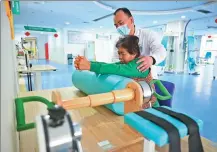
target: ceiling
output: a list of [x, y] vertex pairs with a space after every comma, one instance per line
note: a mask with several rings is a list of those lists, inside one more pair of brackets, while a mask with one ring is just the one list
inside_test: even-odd
[[[217, 33], [217, 24], [214, 19], [217, 19], [217, 2], [207, 1], [20, 1], [20, 7], [21, 15], [14, 15], [15, 31], [19, 31], [24, 30], [23, 25], [30, 25], [46, 27], [61, 28], [71, 28], [84, 30], [109, 31], [115, 31], [115, 27], [113, 25], [113, 17], [112, 13], [119, 7], [126, 7], [131, 10], [135, 20], [136, 26], [147, 28], [150, 27], [154, 27], [164, 25], [169, 22], [180, 20], [187, 20], [191, 19], [192, 21], [189, 23], [188, 30], [196, 32], [197, 31], [209, 31]], [[201, 9], [207, 10], [212, 13], [206, 14], [196, 11]], [[102, 19], [95, 22], [94, 20], [102, 17]], [[66, 26], [65, 22], [69, 22], [70, 24]], [[185, 19], [181, 18], [181, 16], [185, 16]], [[208, 26], [216, 28], [207, 28]]]

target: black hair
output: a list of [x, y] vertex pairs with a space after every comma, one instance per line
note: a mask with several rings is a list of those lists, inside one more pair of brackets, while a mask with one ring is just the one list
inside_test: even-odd
[[129, 9], [125, 8], [118, 8], [114, 13], [115, 16], [117, 13], [117, 12], [122, 11], [129, 17], [132, 17], [132, 15]]
[[131, 35], [127, 35], [123, 37], [122, 37], [118, 40], [116, 44], [116, 48], [122, 47], [126, 49], [128, 53], [132, 55], [136, 55], [136, 58], [140, 56], [139, 42], [139, 38], [137, 36]]

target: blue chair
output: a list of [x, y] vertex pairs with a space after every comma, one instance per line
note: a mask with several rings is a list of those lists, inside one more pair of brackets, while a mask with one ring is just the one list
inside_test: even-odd
[[[161, 106], [165, 106], [172, 107], [172, 101], [174, 92], [175, 88], [175, 84], [171, 82], [161, 80], [162, 83], [171, 95], [172, 97], [171, 99], [165, 100], [158, 100], [158, 101]], [[159, 88], [157, 88], [159, 87], [155, 85], [155, 88], [157, 93], [162, 95], [162, 94]]]
[[210, 52], [206, 52], [205, 59], [207, 60], [211, 58], [212, 53]]

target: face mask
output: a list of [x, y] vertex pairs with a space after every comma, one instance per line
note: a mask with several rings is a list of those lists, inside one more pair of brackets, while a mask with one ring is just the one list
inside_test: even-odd
[[118, 33], [120, 33], [122, 35], [128, 35], [130, 32], [130, 30], [126, 24], [124, 25], [123, 25], [117, 28]]

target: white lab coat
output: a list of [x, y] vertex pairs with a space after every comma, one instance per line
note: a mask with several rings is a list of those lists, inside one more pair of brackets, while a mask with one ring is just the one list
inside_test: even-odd
[[[155, 65], [152, 65], [151, 68], [152, 75], [154, 79], [158, 79], [157, 71], [157, 67], [156, 65], [162, 62], [166, 57], [166, 50], [162, 44], [161, 45], [162, 38], [159, 34], [153, 31], [144, 29], [136, 29], [135, 31], [135, 35], [139, 37], [139, 44], [140, 48], [141, 56], [153, 56], [156, 61]], [[118, 57], [117, 51], [115, 51], [116, 60]]]

